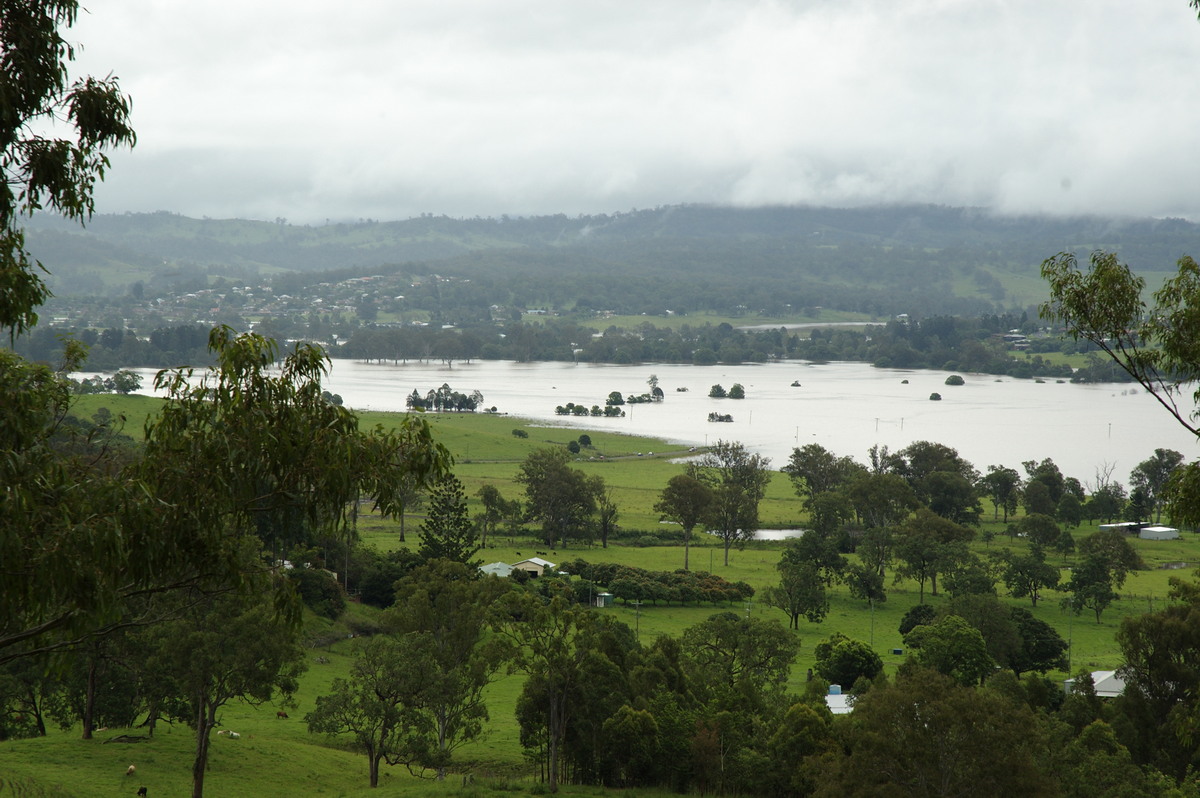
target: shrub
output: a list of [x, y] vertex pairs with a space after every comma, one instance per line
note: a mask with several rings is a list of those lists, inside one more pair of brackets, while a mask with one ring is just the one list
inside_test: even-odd
[[965, 384], [965, 380], [959, 375], [950, 375], [950, 376], [946, 378], [945, 383], [946, 385], [955, 386], [960, 386]]
[[317, 614], [330, 619], [337, 619], [345, 609], [346, 601], [344, 590], [331, 573], [321, 569], [298, 567], [288, 572], [288, 576], [296, 582], [297, 591], [306, 605]]
[[511, 434], [515, 437], [524, 439], [529, 437], [528, 432], [522, 429], [513, 429]]

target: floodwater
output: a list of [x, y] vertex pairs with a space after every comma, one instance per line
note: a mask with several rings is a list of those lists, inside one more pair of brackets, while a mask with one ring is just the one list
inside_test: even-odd
[[[404, 411], [406, 398], [415, 388], [421, 395], [446, 383], [463, 394], [480, 390], [486, 406], [516, 416], [588, 430], [604, 430], [659, 437], [682, 446], [698, 446], [728, 439], [771, 458], [773, 468], [785, 466], [793, 449], [813, 442], [866, 464], [868, 449], [875, 443], [895, 451], [918, 439], [950, 445], [982, 472], [991, 464], [1021, 469], [1022, 461], [1052, 458], [1064, 473], [1089, 484], [1100, 470], [1109, 470], [1112, 478], [1127, 485], [1129, 472], [1157, 448], [1176, 449], [1189, 460], [1200, 454], [1196, 440], [1139, 386], [1127, 384], [1078, 385], [969, 374], [961, 387], [944, 385], [949, 372], [878, 369], [862, 363], [837, 362], [821, 364], [796, 361], [730, 366], [701, 366], [662, 364], [632, 366], [546, 362], [481, 361], [448, 365], [434, 363], [380, 364], [335, 359], [326, 387], [355, 409]], [[555, 407], [569, 403], [603, 406], [608, 393], [639, 394], [650, 391], [646, 380], [655, 374], [666, 397], [662, 403], [627, 405], [624, 419], [555, 416]], [[729, 389], [735, 382], [745, 386], [745, 400], [713, 399], [707, 396], [714, 383]], [[731, 424], [706, 421], [713, 411], [733, 416]], [[931, 402], [934, 391], [944, 398]]]

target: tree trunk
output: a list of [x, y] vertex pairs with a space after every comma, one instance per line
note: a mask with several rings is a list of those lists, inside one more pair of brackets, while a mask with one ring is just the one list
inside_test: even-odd
[[95, 698], [96, 690], [96, 675], [97, 667], [95, 653], [89, 660], [88, 666], [82, 722], [82, 738], [86, 740], [93, 739]]
[[372, 789], [378, 787], [380, 755], [370, 750], [368, 754], [369, 768], [369, 785]]
[[203, 798], [204, 779], [207, 766], [211, 730], [215, 723], [216, 706], [209, 707], [208, 702], [201, 701], [199, 710], [197, 714], [197, 729], [196, 753], [193, 768], [193, 781], [192, 798]]
[[685, 572], [689, 571], [689, 554], [691, 530], [684, 530], [685, 554], [684, 570]]

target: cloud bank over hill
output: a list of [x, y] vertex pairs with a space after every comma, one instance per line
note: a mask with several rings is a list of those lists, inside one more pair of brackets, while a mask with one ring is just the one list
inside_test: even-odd
[[139, 147], [113, 156], [113, 168], [99, 195], [101, 212], [170, 210], [194, 216], [290, 219], [294, 222], [408, 218], [425, 212], [455, 216], [609, 212], [679, 203], [864, 205], [885, 202], [922, 202], [989, 207], [999, 211], [1200, 217], [1200, 159], [1194, 158], [1194, 133], [1200, 113], [1200, 25], [1184, 0], [1163, 3], [928, 0], [831, 0], [602, 3], [359, 0], [339, 6], [308, 0], [180, 4], [171, 0], [130, 0], [89, 9], [69, 36], [82, 44], [80, 71], [118, 75], [133, 98]]

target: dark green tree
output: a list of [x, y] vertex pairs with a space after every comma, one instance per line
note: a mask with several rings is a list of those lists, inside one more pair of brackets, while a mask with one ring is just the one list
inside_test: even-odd
[[1018, 534], [1028, 539], [1032, 545], [1040, 547], [1048, 547], [1053, 545], [1061, 533], [1061, 528], [1052, 516], [1038, 513], [1031, 513], [1017, 523]]
[[1058, 568], [1045, 562], [1045, 556], [1040, 547], [1034, 547], [1026, 554], [1013, 554], [1011, 550], [1003, 552], [1000, 558], [1003, 564], [1002, 579], [1015, 598], [1030, 598], [1032, 606], [1036, 607], [1043, 589], [1053, 588], [1058, 585], [1060, 577]]
[[933, 594], [937, 594], [937, 575], [946, 571], [965, 551], [965, 544], [972, 536], [971, 531], [922, 507], [900, 527], [896, 532], [895, 554], [900, 563], [896, 569], [897, 580], [904, 578], [912, 578], [919, 582], [920, 600], [923, 604], [925, 583], [930, 581]]
[[476, 519], [480, 533], [480, 548], [486, 548], [488, 536], [494, 536], [500, 523], [506, 516], [508, 509], [508, 503], [495, 485], [485, 484], [474, 494], [479, 498], [483, 508], [481, 512], [477, 514]]
[[411, 762], [436, 771], [438, 780], [444, 779], [453, 751], [480, 736], [488, 716], [483, 693], [512, 653], [505, 639], [488, 633], [494, 605], [507, 590], [503, 581], [492, 578], [480, 578], [472, 565], [449, 559], [433, 560], [409, 573], [397, 584], [396, 603], [383, 617], [383, 626], [399, 635], [398, 644], [424, 652], [419, 700], [403, 702], [408, 712], [416, 717], [406, 746]]
[[1161, 519], [1161, 504], [1173, 474], [1185, 464], [1183, 454], [1170, 449], [1156, 448], [1152, 457], [1139, 463], [1130, 474], [1130, 486], [1134, 489], [1142, 488], [1149, 510], [1153, 511], [1156, 522]]
[[883, 661], [872, 648], [863, 642], [851, 639], [840, 633], [835, 633], [829, 639], [818, 644], [814, 650], [815, 663], [814, 670], [818, 676], [832, 684], [838, 684], [849, 690], [860, 679], [875, 679], [883, 670]]
[[1014, 469], [1002, 466], [989, 465], [987, 474], [980, 479], [980, 487], [982, 492], [991, 499], [994, 505], [994, 518], [999, 516], [1002, 510], [1004, 523], [1008, 522], [1009, 515], [1015, 513], [1021, 497], [1022, 481], [1020, 474]]
[[931, 624], [917, 626], [904, 637], [906, 645], [916, 650], [914, 657], [917, 663], [950, 677], [963, 686], [979, 685], [995, 666], [982, 634], [961, 617], [956, 615], [947, 615]]
[[902, 673], [893, 684], [873, 689], [855, 703], [854, 723], [847, 727], [835, 754], [826, 755], [806, 767], [816, 785], [814, 794], [822, 798], [847, 795], [901, 795], [925, 798], [972, 795], [981, 798], [1005, 798], [1016, 795], [1048, 798], [1057, 794], [1057, 785], [1039, 766], [1047, 746], [1033, 711], [989, 690], [969, 689], [925, 668]]
[[1017, 629], [1021, 641], [1019, 651], [1006, 664], [1017, 675], [1032, 671], [1042, 673], [1053, 670], [1066, 670], [1068, 666], [1067, 652], [1068, 644], [1049, 624], [1037, 618], [1028, 610], [1022, 607], [1009, 607], [1010, 617]]
[[1113, 584], [1121, 588], [1130, 572], [1147, 568], [1145, 563], [1124, 534], [1117, 530], [1108, 529], [1095, 532], [1082, 539], [1078, 546], [1078, 553], [1084, 557], [1096, 556], [1112, 576]]
[[526, 509], [528, 516], [541, 522], [547, 545], [553, 547], [574, 534], [578, 538], [596, 511], [596, 482], [579, 470], [568, 466], [569, 457], [565, 449], [545, 447], [532, 451], [521, 465], [515, 481], [524, 486], [527, 498]]
[[1134, 727], [1125, 736], [1139, 763], [1155, 765], [1175, 778], [1182, 778], [1195, 764], [1195, 720], [1200, 712], [1200, 587], [1196, 582], [1172, 578], [1169, 597], [1173, 602], [1154, 612], [1129, 616], [1123, 619], [1115, 637], [1126, 662], [1123, 672], [1126, 684], [1123, 700], [1127, 707], [1126, 717]]
[[505, 599], [507, 603], [500, 629], [516, 650], [516, 666], [535, 682], [544, 699], [540, 709], [545, 719], [548, 773], [547, 778], [549, 790], [557, 793], [559, 781], [560, 753], [574, 709], [572, 699], [585, 675], [582, 665], [591, 654], [586, 641], [596, 622], [596, 617], [588, 609], [574, 607], [560, 594], [545, 604], [529, 593], [510, 593]]
[[902, 476], [892, 473], [871, 473], [856, 477], [847, 487], [846, 491], [859, 517], [867, 527], [890, 527], [901, 523], [920, 503], [914, 491]]
[[610, 537], [616, 534], [618, 530], [619, 510], [611, 489], [604, 482], [603, 478], [595, 474], [591, 479], [594, 494], [596, 498], [596, 512], [595, 527], [598, 533], [603, 548], [607, 548]]
[[1106, 559], [1100, 555], [1092, 554], [1083, 557], [1072, 570], [1071, 577], [1063, 589], [1072, 594], [1063, 600], [1063, 605], [1076, 614], [1080, 614], [1085, 608], [1094, 612], [1098, 624], [1100, 623], [1102, 613], [1118, 596], [1114, 589], [1115, 577]]
[[855, 474], [863, 470], [849, 456], [838, 457], [819, 444], [808, 444], [802, 447], [794, 448], [787, 464], [782, 470], [792, 481], [798, 495], [806, 499], [806, 505], [821, 494], [833, 491], [841, 487]]
[[708, 619], [685, 630], [682, 641], [683, 650], [696, 669], [697, 684], [707, 686], [721, 700], [731, 700], [736, 696], [761, 699], [783, 689], [792, 664], [800, 649], [800, 639], [777, 622], [744, 617], [731, 611], [712, 615]]
[[417, 554], [425, 561], [443, 559], [468, 564], [480, 549], [479, 538], [476, 527], [469, 516], [462, 484], [455, 475], [449, 475], [438, 483], [432, 491], [426, 518], [420, 527], [421, 542]]

